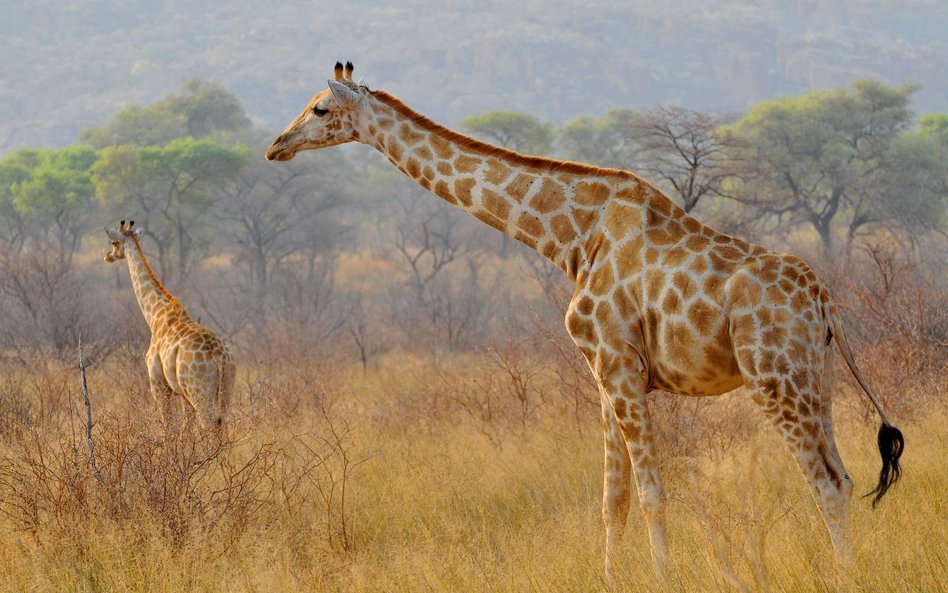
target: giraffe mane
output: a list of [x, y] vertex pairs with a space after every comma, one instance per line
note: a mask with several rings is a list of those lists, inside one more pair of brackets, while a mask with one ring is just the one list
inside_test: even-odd
[[127, 235], [132, 239], [134, 246], [140, 255], [140, 259], [149, 277], [153, 284], [164, 297], [168, 299], [169, 303], [175, 306], [181, 306], [181, 305], [177, 298], [170, 293], [158, 279], [147, 260], [141, 247], [137, 235], [133, 234]]
[[644, 182], [642, 178], [632, 172], [620, 169], [601, 167], [584, 163], [538, 156], [526, 155], [467, 136], [443, 126], [425, 116], [414, 111], [398, 98], [383, 90], [368, 91], [374, 97], [414, 123], [460, 146], [485, 156], [502, 158], [516, 165], [538, 169], [582, 175], [617, 176]]

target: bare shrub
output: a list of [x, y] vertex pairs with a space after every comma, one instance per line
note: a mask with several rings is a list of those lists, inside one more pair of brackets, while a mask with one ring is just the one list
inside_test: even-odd
[[728, 455], [735, 444], [746, 443], [752, 438], [763, 420], [761, 415], [755, 412], [754, 406], [744, 392], [741, 390], [730, 395], [714, 397], [691, 397], [674, 395], [659, 391], [653, 392], [650, 403], [651, 411], [657, 430], [657, 437], [664, 454], [676, 457], [695, 458], [701, 456], [716, 458]]
[[115, 335], [107, 331], [109, 324], [105, 322], [109, 313], [103, 304], [99, 273], [90, 273], [88, 266], [81, 266], [54, 253], [38, 249], [28, 249], [17, 253], [0, 249], [0, 309], [4, 313], [0, 318], [0, 343], [5, 347], [0, 357], [13, 357], [31, 363], [31, 355], [41, 352], [45, 357], [54, 356], [65, 359], [72, 359], [77, 336], [81, 333], [90, 339], [89, 350], [93, 357], [103, 356], [116, 347]]
[[707, 487], [700, 483], [708, 481], [706, 476], [699, 476], [699, 470], [693, 466], [691, 477], [692, 506], [699, 524], [703, 529], [714, 552], [713, 562], [717, 565], [721, 576], [731, 587], [743, 593], [750, 591], [768, 592], [773, 590], [768, 565], [767, 542], [770, 531], [783, 515], [776, 501], [772, 501], [766, 508], [762, 508], [757, 498], [756, 470], [752, 466], [758, 465], [759, 450], [755, 449], [745, 467], [740, 469], [735, 461], [735, 473], [740, 474], [747, 485], [737, 489], [738, 504], [722, 507], [720, 501], [712, 502]]
[[446, 398], [473, 420], [480, 431], [491, 439], [495, 444], [499, 444], [503, 434], [524, 435], [539, 416], [541, 407], [545, 406], [549, 398], [542, 385], [542, 376], [546, 369], [537, 358], [535, 349], [526, 346], [529, 338], [510, 338], [501, 344], [487, 349], [485, 355], [486, 368], [467, 369], [463, 378], [443, 367], [439, 368], [436, 375], [444, 391]]
[[120, 523], [146, 520], [155, 523], [173, 543], [182, 543], [195, 533], [214, 533], [231, 538], [239, 537], [269, 497], [271, 475], [276, 449], [272, 443], [249, 445], [246, 433], [227, 432], [222, 439], [213, 431], [181, 430], [162, 431], [157, 426], [132, 418], [106, 417], [95, 424], [96, 473], [89, 463], [87, 455], [80, 443], [68, 438], [47, 438], [34, 428], [20, 431], [0, 471], [0, 512], [8, 516], [18, 528], [34, 533], [64, 533], [82, 529], [82, 524], [92, 517]]
[[900, 242], [891, 236], [864, 242], [860, 247], [862, 255], [840, 280], [845, 289], [844, 307], [848, 314], [847, 327], [854, 328], [849, 332], [861, 360], [860, 369], [885, 404], [905, 413], [922, 401], [911, 396], [921, 394], [937, 397], [944, 397], [944, 372], [948, 364], [948, 268], [936, 259], [926, 259], [926, 250], [916, 244]]
[[319, 430], [295, 436], [283, 448], [278, 470], [281, 500], [286, 507], [293, 508], [312, 505], [317, 509], [318, 528], [323, 534], [323, 540], [330, 551], [340, 555], [347, 556], [352, 553], [354, 545], [354, 514], [351, 504], [352, 475], [370, 457], [357, 454], [354, 447], [354, 430], [348, 422], [332, 419], [325, 410], [321, 410], [319, 420]]
[[10, 376], [4, 376], [0, 381], [0, 440], [6, 440], [12, 437], [19, 428], [32, 426], [35, 422], [36, 411], [32, 400], [24, 395], [24, 380], [18, 377]]

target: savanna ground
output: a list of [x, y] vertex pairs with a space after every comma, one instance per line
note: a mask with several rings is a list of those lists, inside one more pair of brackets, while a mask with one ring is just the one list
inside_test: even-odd
[[[138, 345], [122, 346], [89, 366], [95, 469], [91, 466], [76, 358], [43, 355], [6, 357], [0, 387], [0, 591], [607, 591], [602, 569], [602, 454], [595, 391], [560, 330], [538, 326], [535, 337], [513, 338], [474, 352], [435, 353], [392, 348], [366, 365], [328, 346], [320, 349], [285, 338], [240, 347], [243, 362], [235, 403], [223, 441], [186, 425], [167, 432], [156, 420]], [[813, 500], [786, 447], [740, 390], [718, 398], [694, 399], [653, 394], [669, 507], [671, 570], [667, 591], [940, 591], [948, 580], [946, 474], [945, 350], [907, 320], [944, 322], [944, 292], [919, 282], [911, 299], [895, 290], [879, 300], [853, 283], [845, 294], [850, 314], [863, 321], [853, 327], [858, 359], [906, 436], [903, 478], [874, 512], [865, 499], [853, 499], [852, 524], [856, 550], [853, 566], [838, 568]], [[838, 444], [859, 492], [869, 491], [878, 474], [877, 417], [840, 366], [834, 412]], [[656, 591], [643, 518], [633, 502], [619, 576], [621, 591]], [[884, 318], [906, 323], [901, 332], [882, 331]]]

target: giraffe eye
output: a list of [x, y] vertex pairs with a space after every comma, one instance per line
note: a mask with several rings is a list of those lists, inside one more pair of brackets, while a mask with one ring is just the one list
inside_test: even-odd
[[322, 109], [318, 107], [313, 107], [313, 111], [316, 116], [321, 117], [327, 114], [328, 113], [328, 109]]

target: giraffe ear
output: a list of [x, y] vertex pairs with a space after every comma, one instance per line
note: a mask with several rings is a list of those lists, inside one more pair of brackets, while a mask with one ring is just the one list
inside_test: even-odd
[[331, 92], [336, 102], [340, 107], [344, 107], [348, 104], [356, 104], [360, 99], [360, 95], [347, 86], [333, 80], [328, 80], [329, 89]]
[[119, 240], [119, 241], [123, 240], [123, 236], [117, 229], [106, 227], [104, 229], [108, 237], [112, 240]]
[[144, 230], [142, 226], [139, 226], [134, 229], [133, 234], [137, 237], [141, 237], [143, 234]]

